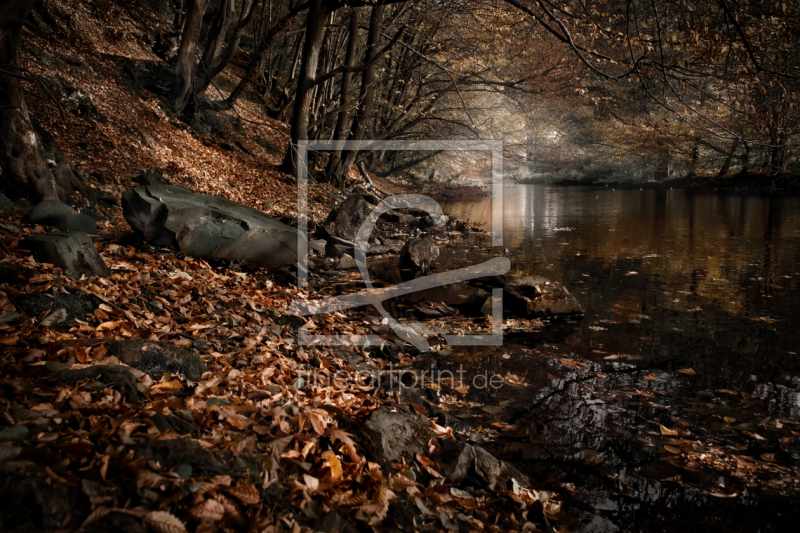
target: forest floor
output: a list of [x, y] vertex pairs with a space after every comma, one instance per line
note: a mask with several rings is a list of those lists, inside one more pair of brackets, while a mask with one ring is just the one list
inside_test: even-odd
[[[513, 486], [513, 490], [465, 491], [443, 479], [441, 466], [424, 452], [413, 463], [379, 464], [368, 459], [362, 440], [345, 430], [382, 406], [397, 407], [398, 398], [353, 373], [353, 364], [334, 349], [299, 347], [298, 328], [321, 334], [362, 335], [370, 325], [342, 321], [333, 316], [319, 323], [285, 316], [292, 301], [321, 296], [292, 285], [285, 274], [254, 267], [231, 268], [150, 246], [135, 239], [117, 204], [93, 206], [105, 219], [93, 241], [112, 274], [107, 278], [68, 279], [54, 265], [39, 263], [19, 246], [21, 239], [50, 229], [20, 222], [28, 203], [21, 202], [13, 212], [0, 214], [0, 478], [0, 530], [156, 531], [236, 531], [387, 530], [517, 531], [558, 530], [559, 506], [554, 494]], [[154, 169], [197, 192], [221, 195], [284, 220], [296, 218], [296, 187], [276, 169], [288, 145], [286, 124], [264, 118], [256, 98], [241, 100], [235, 109], [192, 128], [176, 119], [156, 95], [126, 84], [126, 73], [135, 62], [157, 61], [144, 39], [162, 24], [137, 5], [123, 7], [107, 2], [50, 2], [52, 16], [62, 24], [25, 29], [23, 63], [57, 94], [67, 98], [66, 114], [34, 83], [26, 87], [31, 114], [50, 131], [79, 174], [94, 187], [118, 198], [144, 169]], [[194, 373], [179, 365], [156, 365], [147, 373], [128, 366], [110, 342], [137, 339], [169, 344], [199, 368]], [[322, 221], [339, 198], [328, 185], [312, 185], [309, 218]], [[345, 382], [308, 386], [311, 370], [330, 377], [340, 371], [355, 376]], [[425, 419], [434, 436], [426, 445], [433, 454], [453, 431]], [[242, 71], [234, 64], [219, 79], [220, 91], [230, 90]], [[386, 364], [355, 345], [347, 350], [374, 368]], [[377, 180], [384, 192], [400, 191], [392, 182]]]

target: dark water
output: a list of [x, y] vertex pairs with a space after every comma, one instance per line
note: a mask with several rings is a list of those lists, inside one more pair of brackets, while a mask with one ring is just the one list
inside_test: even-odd
[[[800, 198], [725, 195], [679, 191], [641, 191], [525, 185], [505, 188], [504, 239], [516, 275], [540, 274], [562, 283], [577, 297], [586, 312], [582, 319], [554, 322], [526, 333], [510, 331], [502, 349], [456, 348], [438, 364], [449, 368], [461, 364], [475, 372], [494, 371], [506, 377], [506, 385], [491, 393], [471, 392], [453, 400], [452, 408], [472, 423], [494, 431], [484, 444], [532, 475], [541, 488], [556, 489], [564, 504], [552, 523], [575, 531], [795, 531], [800, 499]], [[441, 269], [466, 266], [500, 253], [483, 237], [444, 250]], [[489, 222], [492, 199], [444, 205], [447, 213], [469, 221]], [[496, 406], [464, 408], [463, 399]]]

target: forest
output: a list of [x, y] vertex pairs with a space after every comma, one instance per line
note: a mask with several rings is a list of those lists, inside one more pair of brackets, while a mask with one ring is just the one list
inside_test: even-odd
[[800, 2], [739, 0], [153, 0], [0, 0], [0, 530], [100, 532], [525, 531], [535, 532], [692, 531], [786, 531], [800, 497], [800, 334], [790, 325], [800, 318], [800, 113]]

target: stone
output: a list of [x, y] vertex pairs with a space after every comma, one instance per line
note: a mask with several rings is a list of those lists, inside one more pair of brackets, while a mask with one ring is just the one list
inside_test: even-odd
[[424, 302], [441, 303], [449, 307], [454, 307], [464, 314], [471, 315], [476, 315], [481, 313], [481, 309], [484, 305], [489, 297], [490, 293], [480, 288], [474, 287], [465, 282], [457, 282], [457, 283], [442, 285], [415, 292], [407, 296], [407, 301], [414, 303]]
[[364, 221], [372, 211], [374, 207], [359, 194], [353, 194], [346, 199], [337, 209], [331, 211], [323, 225], [328, 234], [332, 236], [340, 237], [349, 241], [354, 241], [358, 231]]
[[391, 246], [380, 244], [381, 245], [375, 244], [369, 244], [367, 251], [367, 255], [370, 256], [379, 255], [389, 254], [392, 250]]
[[437, 227], [441, 227], [443, 228], [448, 221], [448, 217], [445, 215], [427, 215], [420, 218], [418, 223], [418, 227], [423, 230], [436, 226]]
[[357, 269], [357, 264], [354, 258], [348, 254], [344, 254], [341, 258], [338, 267], [337, 265], [337, 270], [353, 270]]
[[80, 346], [85, 347], [102, 345], [106, 350], [106, 357], [116, 357], [120, 362], [146, 373], [155, 379], [159, 379], [164, 373], [176, 373], [184, 375], [188, 380], [197, 381], [206, 369], [192, 350], [176, 346], [173, 344], [141, 339], [116, 340], [110, 339], [84, 339], [72, 341], [63, 341], [58, 345], [69, 350], [70, 346]]
[[10, 199], [6, 196], [0, 192], [0, 212], [10, 213], [13, 212], [14, 208], [13, 204]]
[[365, 420], [357, 435], [362, 441], [363, 445], [373, 460], [388, 468], [395, 463], [399, 463], [404, 457], [407, 463], [412, 463], [417, 454], [427, 455], [427, 443], [436, 437], [427, 418], [421, 415], [393, 412], [388, 407], [381, 407], [371, 413]]
[[94, 295], [78, 291], [74, 291], [68, 294], [59, 293], [53, 297], [43, 292], [39, 292], [20, 296], [18, 300], [19, 306], [28, 316], [37, 317], [46, 311], [56, 311], [62, 309], [66, 312], [66, 317], [61, 326], [71, 326], [76, 319], [85, 320], [103, 302]]
[[432, 268], [433, 264], [439, 255], [439, 249], [431, 238], [415, 238], [406, 242], [400, 253], [400, 269], [420, 270], [426, 272]]
[[308, 251], [311, 253], [325, 254], [325, 250], [327, 245], [327, 241], [323, 239], [317, 239], [308, 241]]
[[579, 303], [561, 283], [552, 282], [541, 276], [528, 276], [521, 279], [510, 279], [503, 288], [503, 302], [504, 312], [514, 316], [523, 317], [542, 314], [559, 315], [582, 314], [583, 310]]
[[19, 246], [22, 249], [30, 250], [40, 263], [50, 263], [62, 269], [65, 275], [73, 279], [79, 278], [83, 275], [106, 277], [110, 276], [110, 271], [100, 256], [91, 239], [83, 232], [55, 232], [53, 233], [33, 236], [22, 241]]
[[272, 268], [296, 264], [298, 233], [297, 229], [274, 219], [257, 210], [218, 196], [195, 193], [184, 187], [175, 185], [144, 185], [123, 193], [122, 203], [124, 216], [137, 235], [156, 245], [175, 248], [188, 255], [205, 258], [249, 261]]
[[383, 213], [382, 218], [389, 222], [394, 223], [402, 224], [404, 225], [413, 223], [416, 220], [414, 216], [404, 213], [392, 211], [393, 212]]
[[445, 439], [441, 444], [441, 449], [433, 458], [437, 460], [441, 467], [441, 472], [448, 481], [454, 484], [462, 486], [475, 486], [497, 492], [511, 488], [513, 478], [521, 487], [530, 487], [530, 479], [508, 463], [500, 460], [482, 448], [458, 441], [454, 439]]
[[90, 216], [79, 213], [67, 205], [55, 200], [44, 200], [35, 206], [25, 214], [22, 220], [24, 223], [45, 225], [54, 227], [63, 232], [70, 231], [89, 233], [96, 233], [97, 229], [96, 222]]
[[351, 241], [334, 236], [329, 236], [326, 243], [325, 254], [328, 257], [335, 257], [340, 258], [345, 254], [353, 256], [354, 252], [355, 244]]
[[4, 531], [34, 531], [63, 529], [70, 517], [74, 515], [78, 491], [62, 478], [56, 478], [46, 473], [41, 464], [33, 461], [5, 461], [0, 464], [0, 515], [3, 521], [2, 526]]

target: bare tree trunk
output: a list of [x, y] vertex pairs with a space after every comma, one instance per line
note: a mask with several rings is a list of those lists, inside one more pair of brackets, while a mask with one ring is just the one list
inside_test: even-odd
[[195, 56], [204, 14], [208, 0], [190, 0], [185, 22], [184, 29], [174, 69], [176, 80], [174, 107], [179, 114], [193, 115], [193, 74], [196, 61]]
[[22, 25], [37, 0], [2, 0], [0, 4], [0, 168], [3, 186], [9, 186], [26, 195], [30, 195], [38, 199], [66, 199], [75, 192], [84, 192], [85, 188], [73, 173], [65, 157], [55, 145], [55, 141], [48, 136], [44, 137], [35, 128], [28, 112], [20, 80], [29, 76], [22, 65], [20, 53]]
[[[344, 71], [342, 75], [340, 94], [340, 106], [343, 110], [338, 113], [337, 122], [332, 136], [333, 140], [345, 140], [348, 134], [349, 110], [347, 106], [351, 103], [351, 94], [353, 82], [353, 72]], [[354, 8], [350, 8], [349, 13], [349, 29], [348, 42], [345, 57], [345, 67], [352, 68], [355, 64], [355, 59], [358, 36], [358, 11]], [[341, 158], [341, 151], [335, 150], [331, 155], [327, 171], [329, 177], [332, 173], [333, 169], [338, 166]]]
[[729, 171], [732, 160], [740, 142], [740, 139], [736, 138], [733, 142], [730, 150], [717, 176], [722, 177], [726, 175]]
[[[373, 106], [376, 80], [376, 61], [370, 64], [362, 74], [362, 82], [359, 97], [361, 103], [357, 110], [350, 137], [351, 140], [362, 140], [368, 130]], [[365, 53], [365, 62], [369, 61], [376, 53], [383, 26], [383, 19], [384, 7], [381, 3], [372, 7], [367, 43], [367, 49]], [[343, 188], [348, 174], [358, 155], [358, 151], [349, 150], [342, 153], [341, 158], [330, 174], [330, 182], [339, 188]]]
[[299, 81], [295, 95], [291, 124], [291, 141], [283, 162], [280, 168], [282, 171], [296, 176], [297, 168], [297, 161], [295, 155], [295, 150], [298, 143], [308, 138], [309, 115], [315, 79], [317, 72], [327, 13], [325, 0], [311, 0], [309, 4]]

